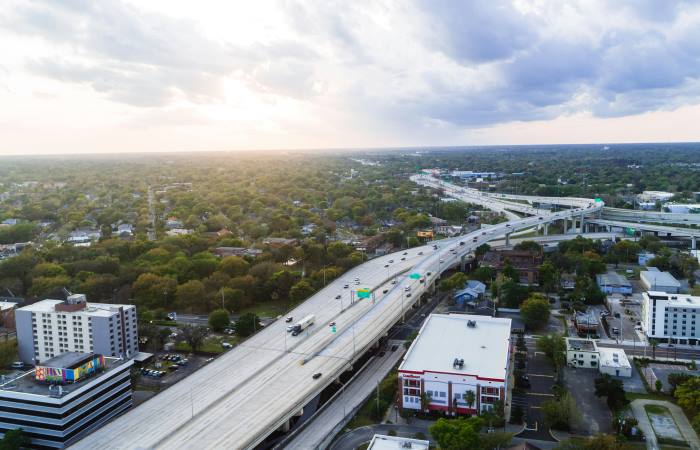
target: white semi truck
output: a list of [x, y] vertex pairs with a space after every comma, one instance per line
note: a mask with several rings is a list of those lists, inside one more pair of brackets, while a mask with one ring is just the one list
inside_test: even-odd
[[310, 326], [314, 323], [315, 315], [311, 314], [296, 322], [292, 329], [292, 336], [296, 336], [302, 332], [302, 331]]

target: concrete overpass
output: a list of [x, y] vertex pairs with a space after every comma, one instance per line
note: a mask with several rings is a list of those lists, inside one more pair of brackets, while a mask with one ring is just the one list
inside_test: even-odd
[[655, 211], [650, 211], [630, 210], [626, 209], [605, 207], [602, 212], [601, 218], [610, 220], [614, 220], [663, 224], [690, 225], [700, 225], [700, 214], [667, 213]]
[[[568, 209], [555, 213], [516, 219], [457, 237], [440, 241], [435, 247], [427, 245], [373, 259], [349, 271], [288, 313], [297, 319], [315, 313], [316, 323], [298, 337], [292, 337], [286, 331], [286, 322], [277, 320], [252, 337], [193, 374], [103, 427], [74, 445], [75, 449], [127, 449], [160, 448], [166, 449], [253, 448], [276, 429], [286, 429], [291, 418], [302, 413], [304, 406], [354, 364], [359, 355], [375, 345], [404, 314], [411, 305], [433, 289], [442, 272], [459, 264], [481, 244], [518, 232], [587, 213], [594, 213], [602, 209], [602, 203], [589, 202], [584, 209]], [[357, 300], [356, 288], [369, 288], [372, 292], [371, 300]], [[332, 321], [337, 323], [337, 333], [333, 333], [328, 325]], [[311, 378], [315, 373], [321, 373], [320, 379]], [[419, 274], [416, 279], [409, 274]]]
[[615, 220], [597, 219], [587, 219], [587, 223], [604, 227], [608, 229], [621, 229], [630, 228], [636, 231], [642, 231], [652, 233], [659, 237], [684, 238], [691, 240], [691, 248], [695, 251], [697, 238], [700, 238], [700, 229], [666, 226], [647, 223], [633, 223]]

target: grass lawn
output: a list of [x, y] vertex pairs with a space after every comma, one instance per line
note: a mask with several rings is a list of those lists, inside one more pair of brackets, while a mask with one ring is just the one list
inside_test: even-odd
[[[222, 347], [222, 342], [227, 342], [233, 345], [237, 344], [240, 338], [237, 336], [231, 335], [233, 336], [212, 336], [206, 339], [198, 351], [206, 353], [222, 353], [227, 350]], [[179, 352], [184, 352], [188, 353], [192, 351], [190, 347], [186, 342], [178, 342], [174, 349]]]
[[254, 313], [260, 317], [276, 317], [284, 314], [290, 310], [296, 305], [289, 301], [283, 300], [274, 301], [270, 300], [253, 305], [247, 308], [242, 309], [238, 314]]

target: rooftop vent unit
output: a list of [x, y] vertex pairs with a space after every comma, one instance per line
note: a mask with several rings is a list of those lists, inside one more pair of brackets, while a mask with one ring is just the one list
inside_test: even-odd
[[468, 320], [467, 322], [467, 326], [471, 328], [475, 328], [476, 326], [476, 321], [474, 320]]
[[401, 448], [412, 448], [412, 443], [410, 442], [402, 442], [401, 444]]
[[454, 358], [453, 363], [453, 368], [458, 368], [460, 369], [464, 367], [464, 359], [458, 358]]

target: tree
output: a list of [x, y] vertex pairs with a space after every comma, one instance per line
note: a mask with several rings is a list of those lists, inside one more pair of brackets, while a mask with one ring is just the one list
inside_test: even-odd
[[192, 352], [192, 353], [196, 353], [197, 349], [202, 345], [208, 333], [206, 328], [202, 326], [194, 325], [184, 325], [181, 329], [184, 341], [188, 344]]
[[559, 399], [545, 401], [541, 404], [541, 408], [544, 418], [545, 423], [550, 427], [561, 430], [568, 430], [577, 423], [580, 415], [575, 401], [572, 396], [565, 391]]
[[445, 279], [440, 282], [439, 289], [444, 292], [446, 292], [463, 287], [467, 280], [466, 274], [458, 272]]
[[0, 450], [18, 450], [28, 448], [30, 445], [30, 439], [24, 432], [22, 428], [15, 428], [17, 429], [8, 430], [4, 432], [4, 436], [0, 441]]
[[661, 392], [663, 388], [663, 382], [659, 379], [658, 378], [655, 382], [655, 388], [657, 392]]
[[509, 445], [513, 437], [513, 433], [503, 432], [489, 432], [491, 433], [481, 434], [480, 437], [480, 450], [489, 450], [505, 448]]
[[695, 417], [700, 411], [700, 377], [693, 377], [677, 387], [674, 394], [679, 406], [680, 406], [685, 410], [688, 417]]
[[539, 280], [540, 284], [543, 288], [546, 295], [555, 290], [557, 286], [558, 277], [558, 273], [556, 269], [552, 263], [548, 260], [543, 263], [539, 268]]
[[219, 266], [219, 270], [223, 272], [232, 277], [245, 275], [248, 271], [250, 267], [250, 264], [242, 258], [235, 256], [230, 256], [221, 260]]
[[514, 246], [514, 250], [524, 251], [537, 252], [541, 252], [542, 248], [538, 242], [526, 240], [521, 242], [520, 242]]
[[492, 248], [487, 244], [486, 243], [479, 245], [475, 250], [475, 257], [478, 259], [490, 250]]
[[470, 279], [474, 279], [480, 281], [484, 283], [490, 283], [493, 279], [495, 274], [493, 269], [490, 267], [482, 266], [473, 271], [470, 275]]
[[614, 379], [607, 374], [605, 374], [594, 380], [595, 394], [598, 397], [606, 397], [607, 404], [611, 411], [616, 411], [629, 403], [626, 397], [622, 380]]
[[142, 273], [133, 284], [132, 288], [137, 305], [148, 309], [163, 308], [169, 307], [177, 285], [174, 279], [160, 276], [152, 273]]
[[[512, 308], [519, 308], [521, 304], [527, 297], [530, 289], [526, 286], [523, 286], [508, 278], [505, 278], [502, 284], [497, 289], [499, 300], [499, 304], [505, 305], [505, 307]], [[491, 287], [497, 286], [495, 282]]]
[[512, 265], [508, 259], [506, 259], [502, 271], [503, 276], [510, 279], [515, 282], [518, 282], [520, 278], [518, 273], [517, 271]]
[[204, 305], [205, 291], [203, 283], [198, 280], [191, 280], [178, 286], [176, 290], [176, 304], [179, 309], [188, 309], [191, 313], [195, 310], [203, 310], [202, 306]]
[[0, 343], [0, 367], [8, 367], [16, 360], [17, 350], [17, 340], [6, 340], [1, 342]]
[[314, 289], [308, 281], [304, 279], [302, 279], [293, 286], [292, 287], [289, 292], [289, 297], [292, 302], [298, 303], [304, 300], [309, 297], [314, 293]]
[[475, 392], [471, 390], [467, 390], [465, 393], [465, 401], [469, 409], [471, 409], [474, 404], [476, 399]]
[[550, 316], [550, 306], [548, 300], [538, 294], [532, 294], [523, 303], [520, 308], [520, 314], [526, 326], [531, 329], [538, 329], [547, 324]]
[[692, 378], [696, 376], [691, 374], [685, 373], [678, 373], [672, 373], [668, 375], [667, 379], [671, 395], [675, 395], [675, 389], [680, 385]]
[[209, 315], [208, 322], [211, 328], [215, 331], [220, 332], [229, 325], [230, 321], [229, 315], [227, 311], [223, 309], [218, 309], [213, 311]]
[[260, 329], [259, 319], [258, 316], [253, 313], [247, 313], [240, 316], [236, 323], [236, 332], [239, 336], [246, 337], [251, 335]]
[[479, 431], [483, 424], [482, 420], [476, 416], [468, 418], [446, 419], [442, 418], [429, 428], [430, 433], [437, 442], [440, 448], [446, 450], [472, 450], [480, 447], [480, 440]]
[[558, 334], [550, 334], [548, 335], [540, 336], [537, 340], [536, 344], [537, 348], [550, 358], [557, 368], [563, 367], [566, 357], [566, 344], [564, 338]]

